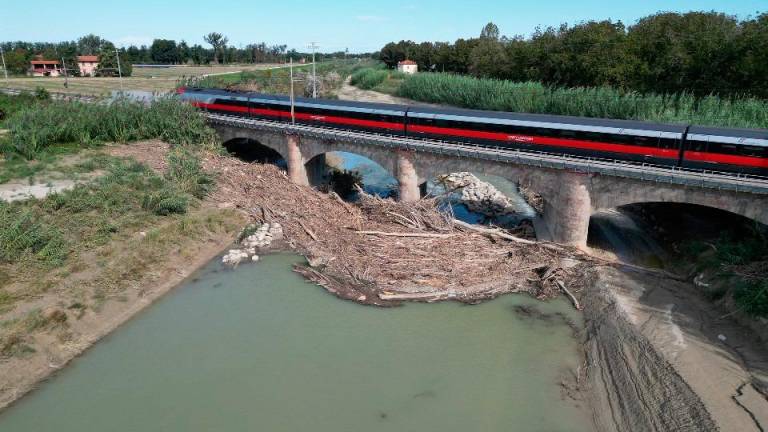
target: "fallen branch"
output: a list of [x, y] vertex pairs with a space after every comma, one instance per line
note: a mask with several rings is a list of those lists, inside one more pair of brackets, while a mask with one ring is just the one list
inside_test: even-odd
[[420, 233], [412, 233], [392, 232], [370, 231], [355, 231], [359, 234], [366, 235], [371, 235], [387, 237], [422, 238], [449, 238], [455, 236], [454, 234], [442, 234]]
[[314, 232], [309, 229], [301, 220], [297, 219], [297, 221], [299, 224], [308, 235], [315, 241], [319, 241], [318, 237], [314, 234]]
[[530, 244], [528, 245], [538, 244], [538, 242], [520, 238], [509, 234], [499, 229], [494, 229], [484, 228], [477, 226], [458, 220], [454, 219], [453, 223], [461, 227], [469, 230], [478, 232], [490, 237], [494, 236], [498, 237], [515, 242], [523, 244]]
[[430, 292], [412, 293], [379, 293], [378, 297], [383, 300], [392, 301], [421, 300], [426, 301], [433, 301], [446, 299], [456, 297], [457, 293], [452, 291], [446, 292], [436, 292], [428, 293]]
[[576, 309], [577, 310], [581, 311], [583, 309], [582, 308], [579, 302], [576, 298], [567, 288], [562, 281], [558, 280], [555, 280], [556, 285], [568, 296]]

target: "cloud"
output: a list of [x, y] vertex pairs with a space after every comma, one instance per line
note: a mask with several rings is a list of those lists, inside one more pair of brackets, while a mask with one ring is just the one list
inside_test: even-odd
[[388, 20], [388, 18], [386, 17], [375, 15], [360, 15], [355, 18], [359, 21], [366, 22], [379, 22]]
[[152, 44], [154, 38], [146, 36], [126, 36], [118, 38], [114, 41], [117, 47], [126, 47], [132, 45], [137, 46], [146, 45], [148, 46]]

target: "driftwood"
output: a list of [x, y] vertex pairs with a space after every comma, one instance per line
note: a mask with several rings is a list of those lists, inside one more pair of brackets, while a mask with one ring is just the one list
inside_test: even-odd
[[383, 300], [392, 301], [405, 301], [409, 300], [426, 301], [436, 301], [456, 297], [457, 293], [451, 291], [446, 292], [439, 292], [403, 293], [379, 293], [378, 297]]
[[485, 228], [477, 226], [461, 221], [454, 219], [453, 223], [465, 229], [481, 233], [487, 236], [491, 237], [495, 236], [501, 238], [512, 241], [517, 243], [533, 245], [538, 243], [538, 242], [517, 237], [509, 234], [505, 232], [500, 229], [493, 229]]
[[364, 235], [370, 235], [388, 237], [418, 238], [449, 238], [454, 236], [454, 234], [443, 234], [421, 233], [415, 233], [393, 232], [369, 231], [355, 231], [359, 234]]
[[563, 293], [567, 295], [573, 304], [576, 309], [577, 310], [581, 311], [582, 307], [579, 302], [576, 298], [567, 288], [563, 282], [559, 280], [555, 280], [556, 285], [560, 288]]
[[319, 241], [318, 238], [313, 231], [308, 228], [301, 220], [297, 219], [297, 220], [299, 224], [308, 235], [315, 241]]

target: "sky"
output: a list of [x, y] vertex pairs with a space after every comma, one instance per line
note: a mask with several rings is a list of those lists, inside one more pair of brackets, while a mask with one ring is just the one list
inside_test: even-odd
[[714, 10], [744, 18], [768, 11], [768, 0], [636, 0], [629, 2], [598, 0], [479, 1], [463, 0], [304, 1], [294, 0], [226, 0], [199, 2], [192, 1], [134, 0], [116, 2], [111, 5], [105, 0], [79, 0], [75, 1], [45, 0], [24, 1], [2, 0], [5, 5], [0, 6], [0, 40], [51, 41], [74, 40], [85, 34], [93, 33], [112, 41], [119, 46], [150, 44], [154, 38], [185, 40], [191, 44], [204, 44], [202, 36], [213, 31], [224, 33], [235, 47], [263, 41], [269, 44], [286, 44], [291, 48], [305, 50], [309, 42], [318, 42], [321, 51], [373, 52], [378, 50], [387, 42], [408, 39], [416, 41], [453, 41], [461, 37], [476, 37], [487, 22], [494, 21], [504, 35], [530, 35], [538, 25], [544, 27], [595, 19], [619, 20], [629, 25], [641, 17], [660, 11]]

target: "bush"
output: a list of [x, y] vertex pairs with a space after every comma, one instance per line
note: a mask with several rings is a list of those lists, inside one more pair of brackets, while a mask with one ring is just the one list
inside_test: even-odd
[[40, 215], [29, 209], [0, 202], [0, 261], [11, 262], [18, 261], [26, 255], [32, 255], [42, 260], [54, 263], [60, 262], [65, 257], [67, 252], [65, 243], [61, 232], [54, 227], [41, 221]]
[[145, 195], [142, 204], [142, 208], [148, 211], [151, 211], [160, 216], [166, 216], [172, 214], [182, 214], [186, 213], [189, 203], [187, 196], [177, 191], [170, 188], [166, 188], [156, 192], [150, 193]]
[[168, 169], [165, 175], [167, 179], [172, 181], [181, 192], [190, 194], [196, 198], [201, 199], [205, 197], [212, 189], [214, 185], [214, 180], [210, 175], [203, 171], [199, 158], [195, 154], [188, 150], [183, 148], [176, 148], [169, 153], [168, 160]]
[[738, 307], [750, 316], [761, 317], [768, 317], [768, 280], [764, 279], [743, 282], [738, 284], [733, 292], [733, 298]]
[[359, 70], [352, 75], [351, 80], [351, 84], [362, 89], [371, 89], [383, 83], [389, 75], [389, 72], [385, 70], [381, 70], [370, 68], [365, 68]]
[[193, 107], [173, 99], [162, 99], [147, 107], [141, 103], [124, 99], [120, 99], [108, 104], [88, 104], [77, 102], [51, 102], [45, 106], [35, 105], [24, 108], [6, 122], [10, 132], [8, 142], [2, 150], [18, 154], [28, 159], [33, 159], [50, 146], [65, 143], [77, 143], [86, 146], [108, 142], [126, 142], [143, 139], [158, 138], [175, 145], [210, 145], [215, 142], [215, 132], [206, 125], [205, 121]]

